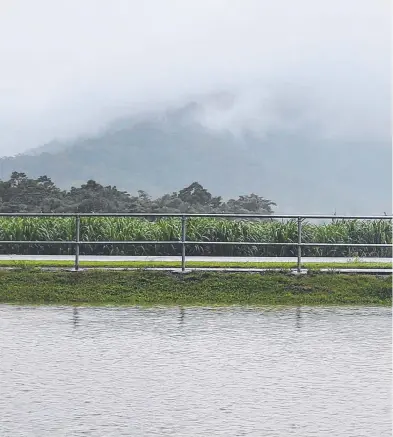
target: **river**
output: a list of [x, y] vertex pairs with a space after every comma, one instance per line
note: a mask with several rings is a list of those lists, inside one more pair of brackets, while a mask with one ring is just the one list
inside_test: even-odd
[[391, 437], [391, 308], [240, 308], [139, 308], [15, 306], [0, 305], [0, 437], [47, 437], [80, 436], [103, 437], [177, 436], [181, 437], [240, 436], [273, 437], [299, 436], [332, 437]]

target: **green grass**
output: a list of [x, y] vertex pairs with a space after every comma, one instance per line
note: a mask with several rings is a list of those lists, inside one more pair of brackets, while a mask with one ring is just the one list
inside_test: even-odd
[[[239, 262], [235, 261], [231, 262], [199, 261], [188, 261], [185, 267], [192, 268], [204, 268], [208, 267], [217, 268], [250, 268], [254, 269], [258, 268], [263, 269], [269, 268], [276, 269], [293, 269], [297, 267], [297, 264], [292, 262]], [[158, 267], [177, 268], [181, 266], [180, 262], [166, 261], [113, 261], [109, 262], [99, 261], [80, 261], [80, 268], [102, 268], [106, 267], [119, 268], [137, 268], [141, 269]], [[313, 270], [318, 270], [322, 268], [338, 269], [353, 268], [369, 269], [378, 268], [392, 269], [392, 262], [375, 263], [371, 262], [353, 261], [355, 262], [335, 263], [319, 263], [317, 262], [303, 263], [301, 267]], [[71, 268], [75, 265], [73, 261], [43, 260], [38, 261], [26, 260], [15, 261], [11, 260], [0, 260], [0, 267], [12, 267], [22, 269], [30, 269], [48, 267]]]
[[[297, 220], [282, 221], [252, 220], [235, 220], [201, 217], [187, 219], [187, 240], [200, 243], [187, 246], [188, 255], [241, 256], [296, 256], [296, 248], [292, 246], [209, 245], [204, 242], [245, 242], [297, 243]], [[143, 245], [122, 245], [121, 241], [181, 241], [181, 220], [177, 218], [166, 218], [150, 221], [142, 218], [108, 217], [82, 217], [80, 241], [118, 241], [117, 245], [83, 245], [82, 250], [85, 254], [102, 255], [178, 255], [180, 247], [178, 243], [171, 245], [155, 244]], [[302, 228], [302, 242], [307, 243], [321, 243], [392, 244], [392, 220], [335, 220], [325, 224], [319, 224], [304, 222]], [[58, 217], [0, 217], [0, 241], [24, 241], [29, 240], [70, 241], [75, 239], [75, 219]], [[353, 248], [328, 246], [329, 247], [303, 247], [303, 256], [391, 256], [392, 248], [360, 247]], [[28, 254], [71, 254], [73, 248], [60, 245], [47, 246], [37, 244], [29, 246], [11, 243], [3, 246], [3, 253]]]
[[283, 273], [268, 273], [262, 274], [250, 273], [194, 272], [186, 274], [175, 274], [170, 272], [144, 271], [107, 271], [99, 270], [74, 273], [61, 271], [51, 272], [28, 270], [3, 271], [0, 274], [0, 302], [16, 304], [68, 304], [81, 305], [85, 304], [106, 305], [391, 305], [392, 277], [381, 277], [370, 275], [343, 275], [332, 273], [325, 274], [315, 273], [299, 276]]

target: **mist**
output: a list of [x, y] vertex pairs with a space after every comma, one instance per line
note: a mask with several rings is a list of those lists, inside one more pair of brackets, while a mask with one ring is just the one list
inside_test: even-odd
[[95, 132], [116, 118], [174, 105], [221, 91], [232, 93], [233, 101], [224, 108], [208, 104], [199, 117], [200, 122], [213, 129], [228, 129], [237, 134], [244, 129], [250, 129], [262, 136], [271, 128], [291, 129], [297, 126], [317, 126], [323, 136], [346, 139], [360, 138], [372, 144], [390, 140], [390, 10], [388, 1], [358, 0], [339, 1], [289, 0], [218, 0], [178, 1], [86, 0], [82, 1], [42, 0], [31, 2], [20, 0], [3, 0], [0, 21], [0, 52], [2, 63], [0, 74], [0, 155], [13, 155], [55, 139], [69, 138]]

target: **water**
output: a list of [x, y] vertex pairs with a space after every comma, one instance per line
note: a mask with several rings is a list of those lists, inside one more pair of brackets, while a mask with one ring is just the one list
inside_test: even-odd
[[254, 309], [236, 308], [214, 309], [201, 308], [171, 309], [36, 307], [0, 306], [0, 437], [125, 436], [228, 436], [284, 437], [289, 436], [385, 437], [391, 435], [391, 308], [350, 308]]

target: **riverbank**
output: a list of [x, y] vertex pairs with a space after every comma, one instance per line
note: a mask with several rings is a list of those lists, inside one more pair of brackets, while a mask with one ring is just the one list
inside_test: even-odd
[[392, 280], [390, 276], [384, 277], [358, 274], [314, 273], [297, 276], [284, 272], [253, 273], [213, 272], [192, 272], [184, 274], [155, 271], [107, 271], [99, 270], [93, 271], [71, 272], [64, 271], [52, 272], [23, 270], [0, 271], [0, 302], [18, 304], [70, 304], [81, 305], [86, 304], [109, 305], [382, 305], [389, 306], [392, 302]]

